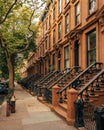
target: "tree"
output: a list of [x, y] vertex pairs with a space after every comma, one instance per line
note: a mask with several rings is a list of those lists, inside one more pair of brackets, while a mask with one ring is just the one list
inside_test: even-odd
[[[36, 51], [36, 46], [35, 42], [37, 30], [37, 27], [34, 23], [33, 25], [35, 11], [43, 5], [46, 1], [42, 0], [42, 2], [40, 5], [38, 0], [0, 0], [0, 8], [1, 12], [0, 17], [0, 46], [2, 50], [5, 54], [7, 64], [8, 68], [9, 78], [9, 87], [14, 87], [14, 67], [16, 63], [15, 61], [18, 59], [18, 54], [22, 53], [21, 54], [26, 56], [31, 51]], [[36, 18], [36, 15], [35, 16]]]
[[8, 78], [8, 71], [6, 59], [5, 53], [3, 52], [1, 48], [0, 49], [0, 71], [1, 69], [0, 73], [0, 77], [2, 77], [6, 79]]

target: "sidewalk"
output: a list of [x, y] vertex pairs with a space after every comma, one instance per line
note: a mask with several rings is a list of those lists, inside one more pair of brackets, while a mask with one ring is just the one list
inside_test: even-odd
[[32, 96], [24, 90], [18, 85], [16, 85], [15, 90], [15, 95], [17, 99], [16, 102], [16, 113], [10, 113], [12, 114], [8, 117], [6, 117], [6, 104], [5, 102], [3, 103], [1, 108], [0, 109], [0, 130], [77, 130], [74, 127], [67, 125], [68, 124], [64, 121], [54, 113], [52, 112], [51, 112], [50, 108], [43, 104], [39, 102], [36, 98]]

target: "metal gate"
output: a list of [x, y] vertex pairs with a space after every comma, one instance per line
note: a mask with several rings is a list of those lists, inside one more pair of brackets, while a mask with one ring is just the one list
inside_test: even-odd
[[93, 104], [89, 102], [85, 102], [84, 105], [83, 115], [84, 119], [84, 124], [86, 129], [91, 130], [96, 130], [96, 124], [94, 118], [94, 105]]

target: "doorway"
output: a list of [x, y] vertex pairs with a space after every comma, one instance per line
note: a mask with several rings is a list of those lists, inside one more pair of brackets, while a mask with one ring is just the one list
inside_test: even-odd
[[78, 41], [79, 40], [75, 41], [74, 50], [74, 64], [75, 66], [79, 66], [79, 45]]

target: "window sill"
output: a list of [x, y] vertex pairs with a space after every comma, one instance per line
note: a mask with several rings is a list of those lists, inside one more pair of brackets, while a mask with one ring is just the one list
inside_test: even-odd
[[61, 20], [62, 16], [62, 11], [58, 16], [58, 22]]
[[57, 20], [54, 20], [52, 25], [52, 29], [55, 27], [57, 22], [55, 21]]
[[76, 27], [73, 29], [77, 29], [80, 25], [81, 27], [81, 23], [78, 24], [74, 26]]
[[95, 15], [98, 10], [95, 10], [95, 11], [88, 15], [88, 18], [87, 16], [86, 21], [88, 21], [91, 17]]
[[59, 43], [63, 40], [62, 39], [63, 38], [58, 39], [58, 43]]
[[64, 37], [66, 38], [68, 35], [70, 31], [66, 33], [65, 33]]

